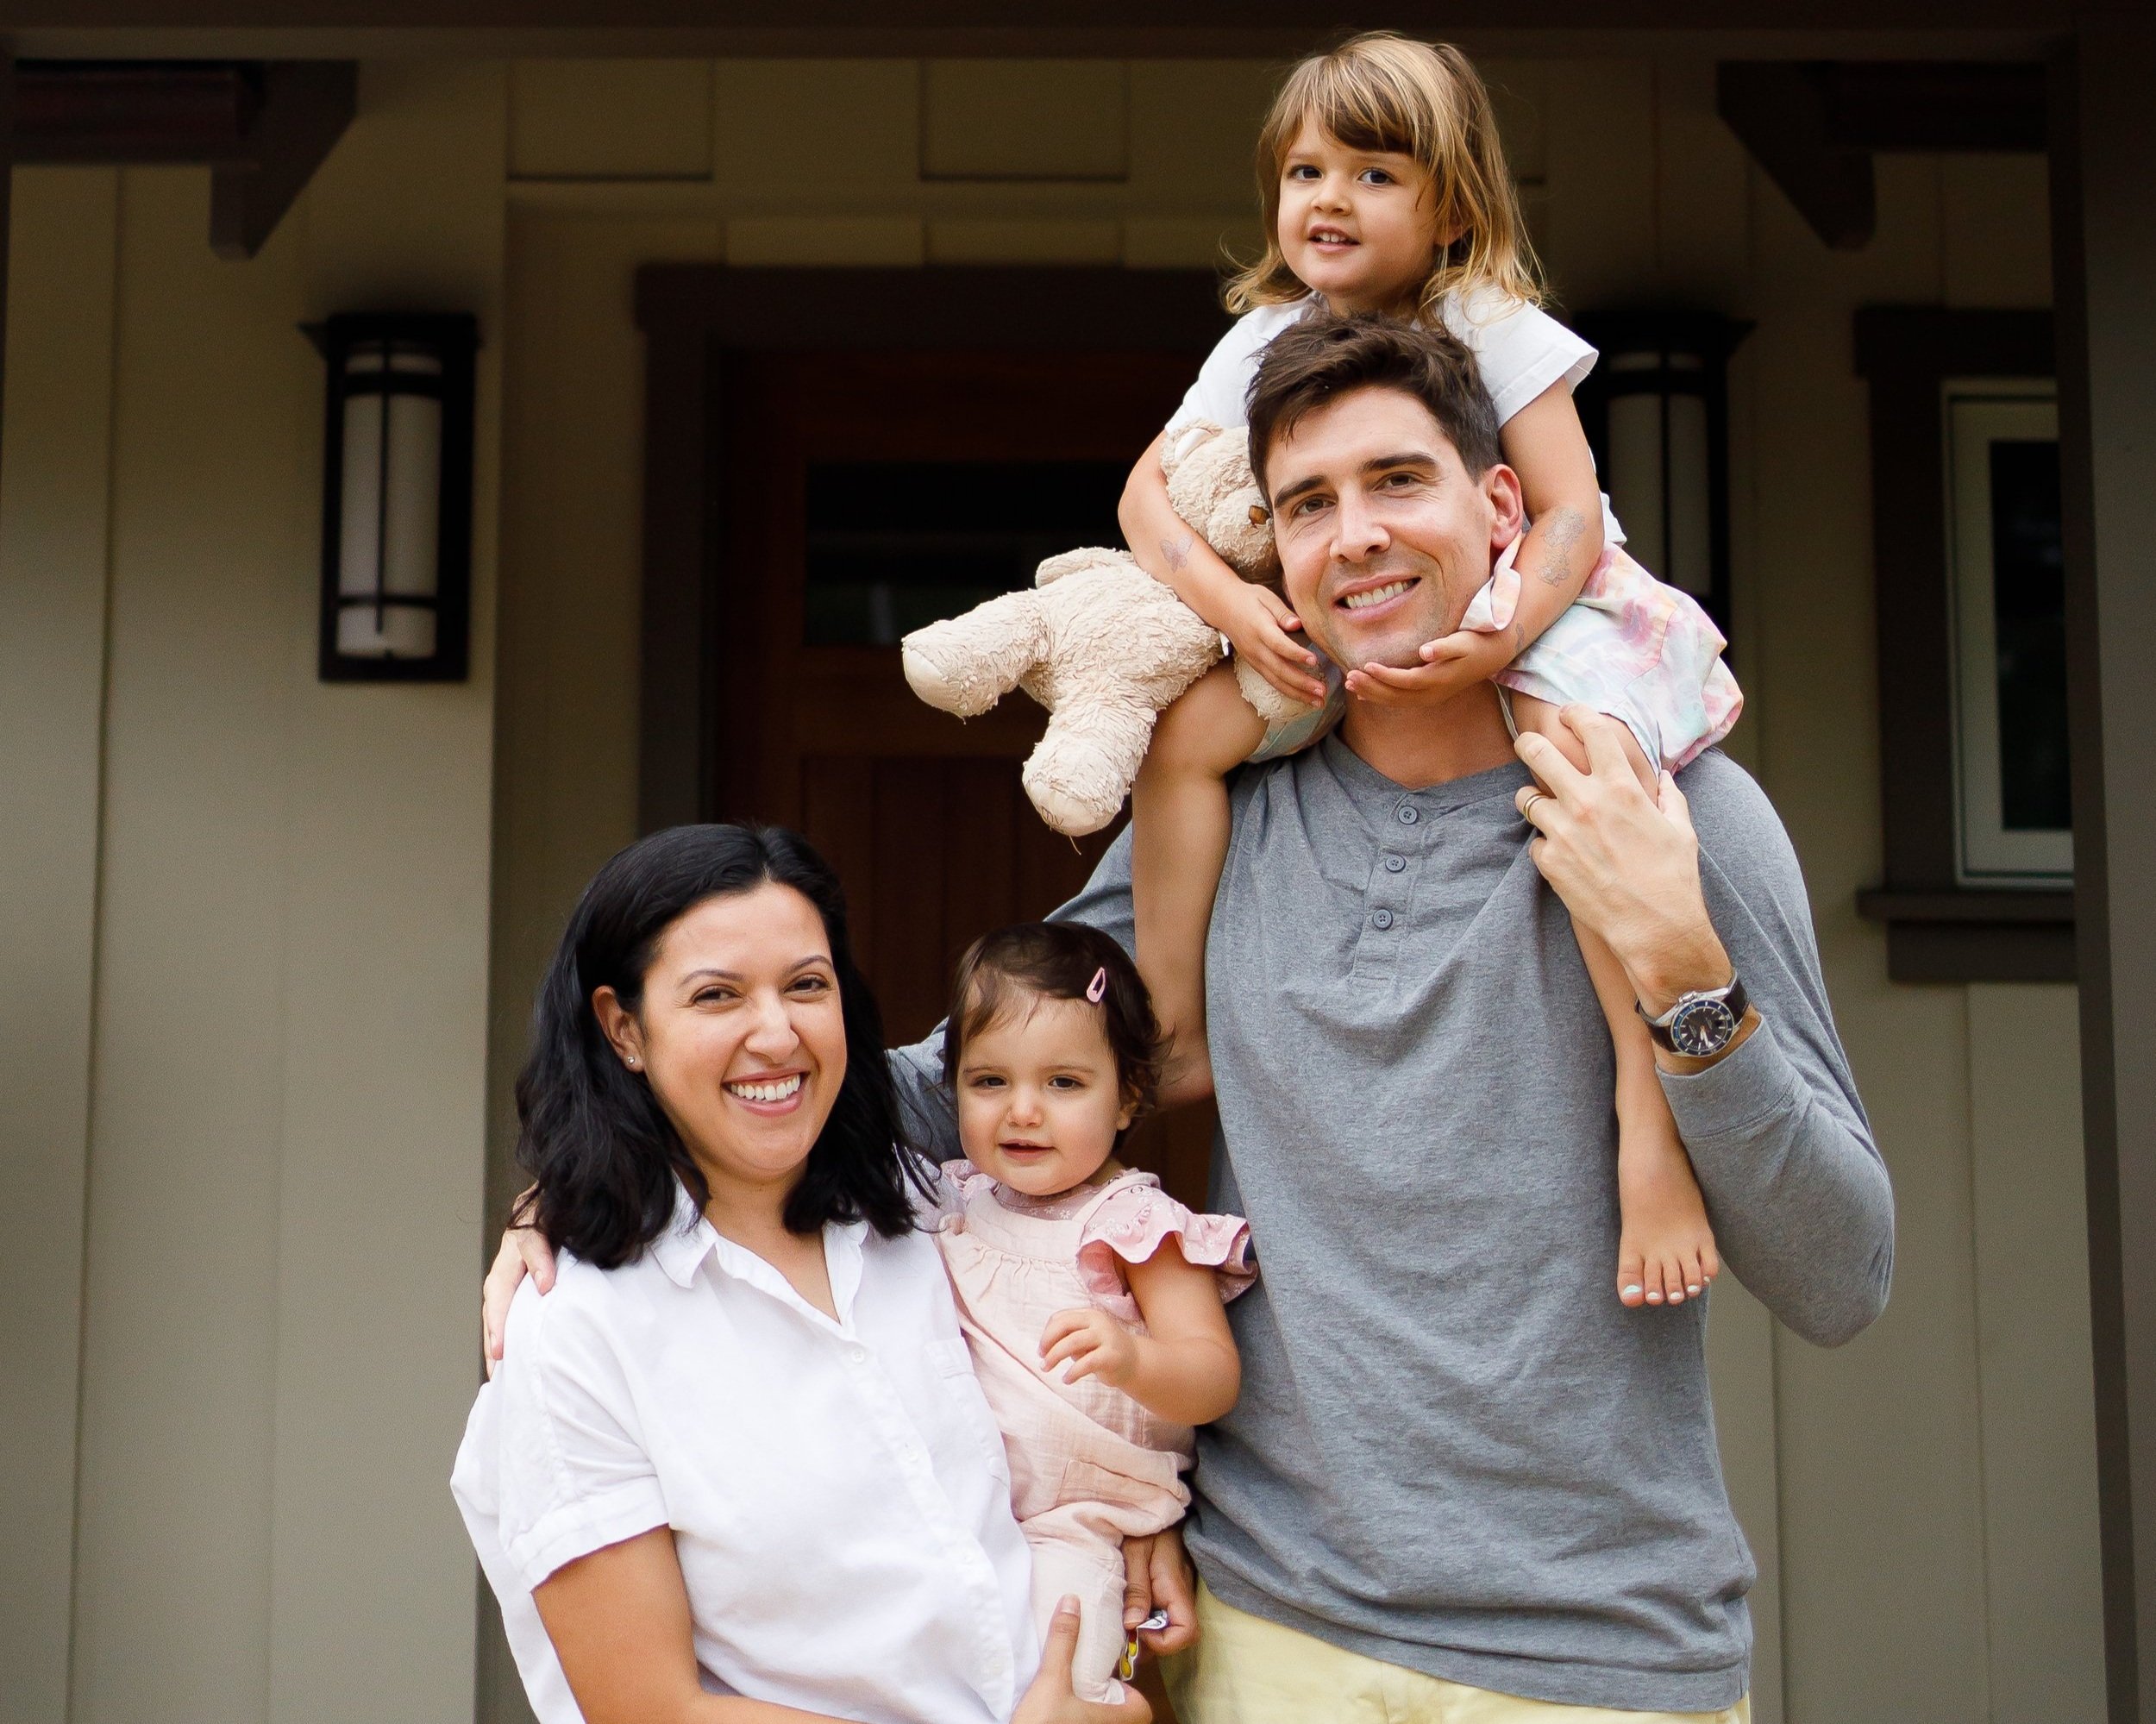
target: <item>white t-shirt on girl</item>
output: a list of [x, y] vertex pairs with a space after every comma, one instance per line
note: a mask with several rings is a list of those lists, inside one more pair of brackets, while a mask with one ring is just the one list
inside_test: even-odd
[[[1559, 380], [1574, 388], [1589, 373], [1598, 356], [1595, 349], [1539, 308], [1486, 288], [1466, 297], [1450, 293], [1438, 304], [1445, 328], [1472, 352], [1501, 426]], [[1199, 419], [1232, 428], [1247, 423], [1246, 399], [1263, 352], [1273, 339], [1321, 303], [1314, 293], [1297, 301], [1259, 307], [1238, 318], [1217, 344], [1167, 427], [1170, 431]], [[1605, 495], [1603, 504], [1605, 542], [1621, 543], [1624, 537]]]

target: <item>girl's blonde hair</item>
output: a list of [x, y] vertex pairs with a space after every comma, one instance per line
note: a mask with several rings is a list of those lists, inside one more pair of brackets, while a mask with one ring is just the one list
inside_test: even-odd
[[1310, 291], [1288, 266], [1276, 235], [1282, 173], [1287, 156], [1307, 122], [1350, 149], [1395, 153], [1410, 156], [1431, 177], [1438, 231], [1458, 230], [1451, 245], [1434, 250], [1431, 269], [1416, 294], [1417, 315], [1427, 321], [1445, 293], [1488, 287], [1521, 302], [1541, 304], [1544, 292], [1485, 85], [1465, 55], [1451, 45], [1423, 43], [1384, 30], [1358, 34], [1330, 52], [1305, 60], [1293, 70], [1278, 92], [1258, 139], [1257, 171], [1265, 233], [1264, 254], [1231, 279], [1224, 298], [1232, 312], [1300, 299]]

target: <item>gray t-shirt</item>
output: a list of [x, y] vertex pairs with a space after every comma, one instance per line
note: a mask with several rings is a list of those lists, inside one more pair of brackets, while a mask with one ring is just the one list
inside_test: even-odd
[[[1293, 759], [1243, 771], [1233, 787], [1234, 832], [1207, 944], [1209, 1033], [1220, 1115], [1210, 1203], [1250, 1219], [1261, 1277], [1229, 1310], [1244, 1371], [1237, 1408], [1202, 1432], [1188, 1543], [1206, 1583], [1230, 1604], [1372, 1657], [1482, 1688], [1570, 1704], [1693, 1712], [1732, 1706], [1748, 1688], [1750, 1557], [1721, 1480], [1702, 1347], [1708, 1301], [1626, 1312], [1614, 1295], [1618, 1232], [1611, 1046], [1565, 911], [1532, 866], [1512, 798], [1528, 775], [1512, 764], [1411, 793], [1369, 767], [1336, 736]], [[1892, 1261], [1892, 1195], [1831, 1020], [1798, 864], [1769, 802], [1741, 768], [1712, 751], [1680, 775], [1699, 832], [1708, 908], [1764, 1021], [1745, 1045], [1700, 1075], [1663, 1079], [1730, 1269], [1796, 1333], [1829, 1345], [1852, 1337], [1885, 1303]], [[1119, 841], [1065, 915], [1131, 940], [1127, 844]], [[932, 1041], [893, 1056], [924, 1140], [956, 1151]]]

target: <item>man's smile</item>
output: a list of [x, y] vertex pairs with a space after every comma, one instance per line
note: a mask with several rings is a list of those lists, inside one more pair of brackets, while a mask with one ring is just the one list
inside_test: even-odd
[[1412, 578], [1398, 578], [1376, 586], [1364, 588], [1342, 595], [1337, 601], [1339, 606], [1351, 611], [1357, 611], [1378, 605], [1406, 593], [1415, 583]]

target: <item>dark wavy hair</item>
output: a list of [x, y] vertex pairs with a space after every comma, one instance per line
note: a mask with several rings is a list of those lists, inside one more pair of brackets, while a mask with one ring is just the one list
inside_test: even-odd
[[[968, 1043], [1029, 997], [1075, 1000], [1087, 999], [1098, 976], [1103, 1025], [1123, 1093], [1133, 1106], [1132, 1127], [1156, 1106], [1165, 1044], [1148, 991], [1130, 956], [1111, 936], [1084, 924], [1042, 922], [1016, 925], [984, 935], [970, 946], [957, 964], [944, 1034], [944, 1081], [955, 1095]], [[1116, 1138], [1119, 1146], [1130, 1127]]]
[[529, 1054], [516, 1086], [518, 1163], [532, 1180], [514, 1218], [583, 1260], [609, 1269], [637, 1257], [672, 1221], [678, 1180], [701, 1208], [710, 1199], [706, 1181], [642, 1074], [627, 1070], [604, 1034], [592, 1002], [595, 989], [610, 986], [627, 1011], [639, 1012], [647, 974], [667, 929], [699, 904], [775, 882], [801, 893], [818, 912], [830, 948], [847, 1046], [847, 1075], [782, 1213], [788, 1230], [806, 1235], [833, 1221], [864, 1220], [887, 1238], [914, 1226], [908, 1183], [926, 1184], [924, 1165], [903, 1137], [877, 1004], [851, 956], [843, 893], [829, 866], [801, 837], [780, 828], [701, 824], [661, 831], [621, 850], [600, 868], [578, 902], [537, 994]]
[[1445, 328], [1426, 329], [1372, 312], [1338, 314], [1319, 310], [1302, 318], [1269, 344], [1251, 380], [1246, 404], [1251, 468], [1268, 500], [1272, 493], [1266, 473], [1271, 450], [1307, 414], [1354, 390], [1373, 387], [1395, 389], [1420, 401], [1456, 448], [1469, 475], [1478, 479], [1503, 459], [1498, 418], [1470, 351]]

